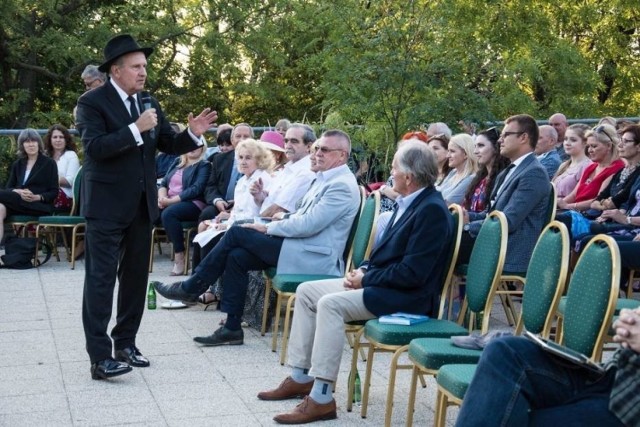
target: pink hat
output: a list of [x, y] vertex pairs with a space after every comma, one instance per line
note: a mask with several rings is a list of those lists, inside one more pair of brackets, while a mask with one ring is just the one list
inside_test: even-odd
[[271, 150], [281, 152], [285, 152], [284, 145], [284, 139], [282, 135], [277, 132], [273, 131], [266, 131], [262, 133], [260, 138], [260, 142], [267, 148]]

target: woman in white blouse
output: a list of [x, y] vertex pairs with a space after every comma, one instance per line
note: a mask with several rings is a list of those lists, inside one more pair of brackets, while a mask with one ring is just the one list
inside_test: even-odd
[[76, 146], [71, 135], [65, 126], [58, 124], [54, 124], [49, 128], [47, 133], [44, 138], [45, 152], [57, 163], [59, 190], [58, 195], [54, 201], [54, 209], [61, 211], [66, 211], [70, 210], [73, 202], [73, 192], [72, 188], [74, 179], [80, 167], [79, 159], [76, 153]]
[[449, 142], [447, 156], [449, 165], [452, 169], [439, 186], [436, 187], [441, 193], [447, 204], [455, 203], [462, 204], [466, 191], [477, 171], [477, 160], [474, 151], [474, 141], [472, 137], [465, 133], [461, 133], [453, 136]]

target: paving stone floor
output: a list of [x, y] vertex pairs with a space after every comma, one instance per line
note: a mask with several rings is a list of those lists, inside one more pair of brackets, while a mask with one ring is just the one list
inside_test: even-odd
[[[290, 371], [279, 363], [279, 353], [270, 352], [271, 332], [262, 337], [255, 329], [245, 328], [245, 345], [238, 347], [200, 347], [192, 341], [193, 336], [209, 334], [223, 316], [221, 312], [196, 306], [180, 310], [146, 310], [137, 341], [138, 347], [151, 361], [151, 366], [108, 381], [95, 381], [90, 378], [88, 357], [85, 351], [81, 315], [84, 263], [81, 259], [71, 271], [69, 262], [52, 260], [41, 268], [22, 271], [0, 269], [0, 426], [86, 426], [129, 425], [168, 426], [271, 426], [273, 415], [294, 407], [297, 401], [265, 402], [256, 399], [257, 392], [276, 386]], [[345, 408], [348, 368], [351, 352], [346, 344], [336, 392], [339, 419], [319, 424], [323, 426], [379, 426], [383, 424], [390, 355], [378, 355], [374, 364], [368, 416], [365, 420], [356, 412], [348, 413]], [[419, 389], [413, 424], [423, 426], [433, 424], [435, 396], [434, 380], [429, 379], [427, 389]], [[392, 425], [404, 426], [411, 371], [401, 371], [398, 375]], [[170, 281], [171, 260], [165, 255], [157, 255], [151, 280]], [[496, 306], [496, 319], [492, 319], [492, 328], [506, 328], [501, 307]], [[452, 425], [458, 412], [455, 408], [449, 410], [448, 424]], [[365, 364], [359, 361], [359, 373], [363, 375]]]

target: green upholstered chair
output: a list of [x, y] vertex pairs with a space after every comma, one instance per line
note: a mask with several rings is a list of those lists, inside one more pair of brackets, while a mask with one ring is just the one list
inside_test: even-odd
[[[506, 254], [508, 226], [505, 215], [498, 211], [493, 211], [485, 220], [475, 242], [467, 269], [467, 279], [465, 300], [462, 307], [469, 312], [469, 333], [474, 329], [476, 315], [481, 312], [485, 312], [482, 319], [480, 333], [485, 334], [488, 330], [493, 298], [498, 285]], [[438, 367], [448, 362], [458, 361], [472, 363], [478, 360], [479, 351], [459, 348], [451, 345], [450, 338], [427, 336], [413, 338], [407, 347], [409, 358], [412, 362], [412, 376], [411, 393], [409, 397], [409, 411], [407, 415], [408, 422], [412, 422], [413, 409], [415, 398], [417, 380], [423, 373], [435, 375], [434, 370], [422, 369], [419, 363], [427, 352], [440, 362]], [[450, 360], [449, 354], [453, 351], [457, 351], [456, 359]], [[424, 342], [430, 342], [429, 346], [425, 346]]]
[[[344, 271], [348, 272], [356, 266], [355, 262], [361, 262], [370, 252], [375, 232], [375, 224], [379, 213], [380, 199], [379, 193], [376, 192], [364, 200], [361, 199], [360, 211], [353, 223], [345, 250], [346, 259]], [[285, 316], [283, 324], [282, 344], [280, 355], [280, 364], [284, 365], [287, 355], [288, 341], [296, 290], [300, 284], [310, 281], [339, 278], [337, 276], [312, 274], [276, 274], [271, 281], [271, 286], [277, 294], [275, 314], [276, 318], [273, 324], [272, 350], [276, 352], [280, 313], [284, 299], [286, 302]], [[365, 194], [361, 192], [361, 198]]]
[[[79, 237], [83, 236], [86, 225], [85, 218], [79, 215], [80, 207], [80, 192], [83, 170], [81, 166], [74, 178], [73, 183], [73, 201], [71, 210], [69, 215], [62, 215], [42, 216], [38, 218], [38, 223], [36, 229], [36, 236], [39, 237], [49, 231], [53, 231], [53, 233], [46, 233], [52, 237], [51, 243], [57, 258], [59, 259], [56, 248], [56, 241], [57, 233], [60, 232], [67, 252], [67, 258], [71, 263], [71, 269], [75, 269], [76, 250]], [[69, 244], [63, 229], [72, 229], [71, 244]]]
[[[185, 262], [183, 274], [186, 275], [188, 274], [191, 256], [190, 255], [190, 244], [192, 235], [197, 232], [198, 226], [198, 221], [181, 221], [181, 228], [182, 226], [185, 245]], [[161, 251], [160, 247], [159, 234], [166, 232], [163, 226], [153, 226], [151, 237], [151, 246], [149, 260], [149, 273], [153, 272], [154, 250], [154, 244], [157, 244], [160, 251]]]
[[[438, 320], [442, 320], [446, 310], [446, 304], [453, 278], [453, 273], [459, 250], [463, 227], [463, 210], [458, 204], [452, 204], [448, 208], [454, 219], [454, 240], [449, 249], [448, 260], [448, 268], [445, 273], [438, 314]], [[372, 336], [373, 342], [384, 342], [388, 340], [384, 348], [375, 348], [369, 351], [397, 351], [404, 348], [407, 343], [406, 338], [407, 326], [382, 325], [378, 324], [372, 334], [387, 334], [387, 338]], [[356, 372], [357, 366], [357, 352], [362, 347], [370, 348], [372, 340], [361, 343], [361, 338], [366, 329], [362, 328], [355, 334], [350, 373]], [[406, 366], [397, 364], [398, 357], [405, 351], [403, 350], [395, 355], [393, 361], [395, 365], [391, 370], [392, 378], [388, 389], [387, 406], [392, 405], [396, 369], [406, 368]], [[440, 333], [444, 334], [449, 333], [453, 335], [463, 333], [467, 331], [457, 324], [449, 323], [442, 323], [443, 327]], [[349, 379], [347, 399], [347, 411], [352, 411], [352, 399], [354, 388], [355, 375], [350, 375]], [[424, 332], [425, 324], [408, 327], [409, 331], [415, 331], [414, 327], [419, 328]], [[364, 321], [363, 326], [369, 322], [377, 323], [377, 321]], [[433, 330], [433, 326], [426, 326], [427, 330]], [[391, 417], [391, 410], [388, 410], [388, 417]]]
[[[462, 212], [454, 208], [453, 214], [456, 219], [455, 241], [451, 243], [454, 247], [450, 257], [441, 294], [441, 303], [439, 309], [438, 318], [417, 325], [405, 326], [382, 324], [376, 319], [368, 321], [365, 327], [364, 335], [369, 344], [362, 399], [361, 416], [366, 418], [373, 360], [375, 352], [394, 352], [389, 370], [390, 372], [385, 413], [385, 425], [390, 425], [392, 412], [396, 373], [398, 369], [410, 369], [412, 365], [398, 364], [399, 358], [407, 351], [409, 343], [415, 338], [424, 337], [433, 337], [448, 338], [455, 335], [462, 335], [469, 333], [467, 329], [455, 322], [443, 319], [445, 308], [445, 303], [442, 299], [446, 298], [451, 281], [454, 267], [456, 262], [462, 223]], [[479, 235], [483, 236], [478, 247], [486, 251], [488, 258], [480, 261], [479, 251], [474, 249], [476, 256], [473, 267], [469, 266], [469, 271], [474, 273], [473, 284], [469, 284], [472, 288], [472, 293], [479, 294], [476, 288], [483, 285], [488, 293], [493, 280], [497, 281], [498, 275], [502, 268], [506, 246], [506, 229], [507, 225], [505, 215], [499, 212], [494, 212], [486, 220]], [[495, 242], [495, 245], [487, 245], [488, 241]], [[477, 312], [485, 308], [483, 303]], [[488, 261], [495, 257], [495, 263]], [[488, 325], [488, 310], [486, 323]], [[485, 287], [483, 282], [488, 282]], [[492, 267], [496, 271], [490, 271]], [[489, 269], [484, 268], [485, 264]], [[488, 294], [483, 297], [487, 298]]]
[[12, 226], [16, 234], [21, 236], [26, 237], [29, 231], [30, 226], [37, 226], [39, 217], [38, 216], [24, 215], [11, 215], [6, 218], [5, 223]]
[[[542, 232], [533, 251], [526, 275], [521, 314], [516, 327], [515, 334], [519, 335], [524, 329], [548, 339], [555, 317], [555, 312], [561, 296], [564, 290], [568, 271], [569, 255], [569, 236], [565, 225], [557, 221], [552, 221]], [[444, 426], [447, 407], [451, 405], [459, 405], [462, 400], [475, 371], [475, 364], [448, 364], [443, 366], [438, 370], [437, 377], [438, 389], [436, 403], [435, 426]]]
[[[572, 275], [565, 303], [565, 316], [561, 344], [587, 355], [594, 361], [600, 361], [603, 346], [615, 312], [619, 288], [620, 258], [616, 242], [608, 236], [599, 235], [588, 244], [581, 256]], [[447, 398], [460, 404], [475, 372], [475, 365], [458, 365], [443, 365], [438, 374], [439, 392], [444, 386], [451, 395]], [[436, 426], [443, 426], [444, 422], [446, 403], [438, 395], [436, 421]], [[523, 314], [527, 308], [523, 304]], [[527, 290], [531, 283], [527, 283]]]
[[[526, 272], [513, 272], [503, 271], [500, 284], [497, 293], [501, 299], [509, 324], [511, 325], [515, 324], [516, 320], [519, 316], [512, 298], [514, 296], [522, 296], [523, 292], [521, 289], [514, 288], [513, 286], [509, 287], [508, 284], [514, 285], [519, 282], [523, 288], [524, 287]], [[555, 185], [551, 182], [551, 190], [549, 194], [546, 216], [547, 219], [546, 224], [550, 223], [554, 220], [557, 208], [557, 202]]]

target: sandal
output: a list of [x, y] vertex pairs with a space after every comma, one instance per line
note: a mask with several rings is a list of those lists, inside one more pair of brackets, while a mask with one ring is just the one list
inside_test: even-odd
[[219, 301], [216, 295], [210, 291], [206, 291], [198, 297], [198, 303], [199, 303], [205, 306], [205, 310], [211, 305], [215, 303], [218, 303]]

